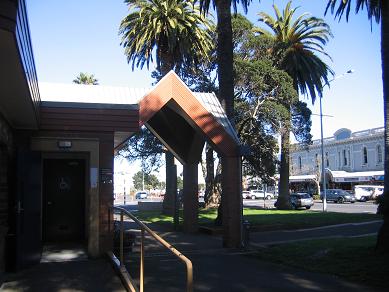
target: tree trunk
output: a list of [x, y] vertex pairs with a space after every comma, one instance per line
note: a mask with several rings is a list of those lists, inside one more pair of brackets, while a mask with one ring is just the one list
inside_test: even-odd
[[[174, 202], [175, 198], [174, 198], [177, 194], [177, 190], [174, 188], [177, 184], [177, 177], [173, 177], [174, 169], [174, 155], [168, 150], [165, 155], [165, 160], [166, 169], [165, 167], [166, 175], [165, 173], [166, 187], [165, 196], [164, 196], [162, 213], [166, 215], [174, 215]], [[172, 55], [168, 53], [168, 49], [162, 45], [159, 52], [161, 61], [159, 65], [159, 68], [162, 76], [164, 76], [168, 73], [174, 68], [174, 64], [173, 60]]]
[[221, 157], [219, 157], [218, 165], [216, 170], [216, 174], [214, 180], [213, 190], [212, 197], [212, 202], [214, 202], [213, 207], [219, 206], [218, 207], [218, 212], [217, 216], [215, 220], [215, 225], [217, 226], [221, 226], [223, 221], [222, 212], [222, 202], [221, 198], [222, 194], [222, 170]]
[[289, 200], [289, 160], [290, 132], [289, 127], [283, 127], [281, 135], [281, 151], [280, 166], [280, 170], [279, 195], [277, 201], [277, 208], [279, 209], [286, 210], [291, 208]]
[[[231, 0], [215, 0], [217, 16], [217, 35], [218, 39], [217, 50], [218, 75], [219, 89], [218, 97], [224, 110], [232, 125], [234, 126], [233, 116], [234, 100], [233, 102], [234, 92], [233, 67], [233, 50], [232, 35], [231, 12]], [[218, 219], [222, 218], [220, 211], [223, 207], [219, 206]], [[216, 220], [216, 223], [221, 223], [220, 220]]]
[[381, 48], [382, 70], [384, 109], [385, 135], [385, 157], [384, 174], [385, 172], [384, 181], [384, 190], [383, 199], [379, 207], [383, 214], [384, 222], [379, 231], [376, 246], [377, 250], [383, 252], [389, 252], [389, 131], [389, 103], [388, 99], [389, 91], [389, 19], [389, 2], [382, 0], [381, 3]]
[[169, 151], [168, 150], [165, 154], [166, 172], [166, 189], [164, 198], [163, 203], [163, 208], [162, 213], [166, 215], [171, 215], [171, 217], [174, 213], [174, 202], [175, 198], [174, 197], [176, 194], [177, 190], [174, 189], [174, 181], [172, 181], [172, 177], [174, 172], [174, 158], [173, 154]]
[[216, 207], [219, 203], [220, 199], [218, 198], [220, 197], [216, 192], [215, 182], [214, 163], [214, 152], [211, 146], [207, 143], [206, 150], [206, 175], [205, 182], [206, 186], [205, 193], [205, 207], [207, 208], [212, 207]]
[[219, 99], [231, 123], [233, 123], [234, 95], [233, 65], [233, 49], [232, 36], [231, 13], [231, 0], [216, 0], [217, 22], [217, 30], [218, 38], [217, 53], [219, 92]]

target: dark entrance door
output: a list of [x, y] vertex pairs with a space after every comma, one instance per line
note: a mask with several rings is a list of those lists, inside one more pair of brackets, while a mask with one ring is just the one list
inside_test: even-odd
[[16, 150], [16, 167], [12, 169], [10, 179], [12, 188], [10, 194], [15, 193], [9, 196], [9, 205], [10, 211], [6, 253], [7, 253], [7, 269], [12, 271], [27, 267], [34, 264], [39, 263], [41, 255], [41, 213], [42, 204], [41, 197], [42, 168], [41, 153], [27, 150], [21, 147]]
[[45, 242], [79, 241], [84, 239], [85, 213], [85, 160], [79, 159], [44, 159], [43, 178], [43, 238]]

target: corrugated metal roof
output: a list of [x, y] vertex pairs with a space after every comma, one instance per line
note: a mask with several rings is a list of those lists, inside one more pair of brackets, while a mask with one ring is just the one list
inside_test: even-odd
[[41, 98], [42, 101], [70, 102], [85, 103], [119, 104], [137, 104], [142, 97], [150, 91], [150, 88], [135, 88], [112, 86], [90, 85], [71, 84], [53, 83], [40, 82], [39, 86]]
[[217, 97], [214, 93], [200, 93], [194, 92], [194, 94], [198, 101], [209, 111], [226, 130], [231, 137], [239, 144], [239, 139], [235, 131], [225, 113]]

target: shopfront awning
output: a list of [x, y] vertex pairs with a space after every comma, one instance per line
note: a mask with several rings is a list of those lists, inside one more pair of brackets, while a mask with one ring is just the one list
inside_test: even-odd
[[327, 169], [326, 171], [328, 171], [329, 177], [332, 182], [362, 182], [379, 181], [383, 181], [384, 179], [384, 171], [374, 171], [356, 172], [336, 171], [332, 171]]
[[290, 176], [289, 179], [290, 182], [303, 182], [314, 181], [316, 180], [316, 176], [314, 175], [297, 175], [295, 176]]

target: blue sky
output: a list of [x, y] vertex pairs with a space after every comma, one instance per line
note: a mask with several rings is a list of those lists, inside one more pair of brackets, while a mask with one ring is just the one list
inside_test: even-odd
[[[151, 71], [137, 69], [133, 72], [124, 55], [118, 34], [118, 29], [121, 19], [129, 12], [122, 0], [69, 0], [65, 1], [53, 0], [27, 0], [29, 18], [33, 47], [39, 81], [69, 83], [81, 72], [93, 73], [102, 85], [116, 85], [134, 87], [150, 87], [152, 80], [150, 76]], [[348, 23], [344, 20], [339, 22], [330, 15], [324, 16], [326, 0], [294, 0], [292, 6], [300, 6], [297, 15], [308, 11], [314, 16], [324, 18], [331, 27], [334, 36], [325, 49], [333, 59], [328, 62], [338, 76], [349, 69], [354, 69], [356, 73], [350, 74], [331, 83], [331, 88], [324, 91], [323, 108], [324, 113], [335, 117], [324, 118], [324, 136], [331, 136], [337, 129], [345, 127], [354, 131], [383, 126], [383, 111], [380, 48], [380, 27], [375, 24], [371, 27], [364, 12], [359, 15], [352, 14]], [[248, 18], [257, 25], [257, 12], [264, 11], [273, 15], [271, 6], [274, 2], [281, 10], [288, 1], [277, 1], [263, 0], [259, 3], [254, 0], [249, 9]], [[312, 134], [316, 139], [320, 137], [319, 117], [313, 116]], [[313, 113], [319, 113], [318, 102], [312, 107]], [[309, 103], [309, 98], [300, 97]]]

